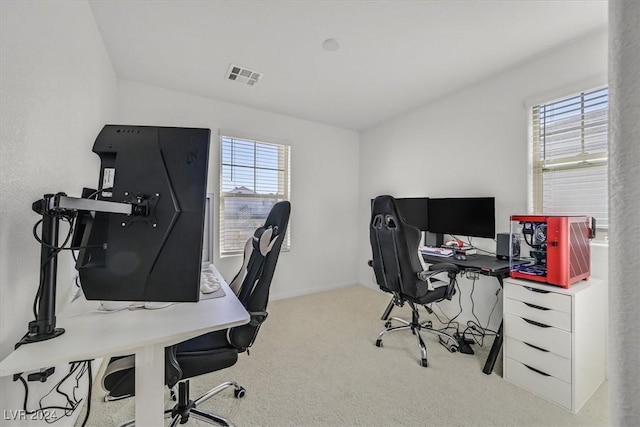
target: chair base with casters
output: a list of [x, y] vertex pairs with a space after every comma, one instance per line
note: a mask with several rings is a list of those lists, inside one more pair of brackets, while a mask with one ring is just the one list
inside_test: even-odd
[[246, 394], [246, 390], [233, 381], [227, 381], [210, 390], [206, 393], [194, 401], [189, 399], [189, 380], [178, 382], [178, 390], [177, 403], [172, 409], [165, 411], [165, 418], [172, 418], [171, 426], [177, 425], [177, 422], [183, 424], [187, 422], [190, 416], [210, 424], [226, 426], [234, 426], [231, 422], [220, 416], [198, 409], [197, 406], [205, 401], [230, 387], [234, 387], [234, 398], [242, 398]]
[[[432, 328], [432, 324], [430, 320], [420, 322], [418, 311], [418, 307], [413, 303], [409, 301], [408, 303], [412, 310], [412, 320], [408, 321], [404, 319], [396, 317], [388, 318], [385, 323], [386, 329], [380, 333], [375, 343], [377, 347], [383, 347], [382, 339], [384, 335], [390, 332], [409, 330], [416, 336], [421, 356], [421, 366], [428, 367], [427, 349], [420, 333], [422, 331], [428, 332], [438, 336], [440, 343], [452, 353], [458, 352], [458, 343], [456, 339], [450, 335], [446, 333]], [[392, 326], [392, 321], [397, 321], [404, 326]]]
[[[178, 400], [176, 404], [172, 409], [169, 409], [164, 412], [164, 418], [173, 420], [168, 424], [172, 427], [187, 423], [190, 417], [214, 425], [218, 425], [232, 427], [234, 426], [230, 421], [220, 416], [201, 410], [197, 408], [200, 404], [230, 387], [234, 387], [234, 396], [237, 398], [242, 398], [246, 392], [244, 388], [232, 381], [225, 382], [210, 390], [196, 400], [190, 400], [189, 395], [189, 380], [185, 380], [177, 383], [176, 387], [178, 391], [177, 395], [174, 400]], [[130, 420], [119, 425], [118, 427], [130, 427], [135, 425], [135, 420]], [[172, 389], [172, 397], [174, 397], [174, 389]]]

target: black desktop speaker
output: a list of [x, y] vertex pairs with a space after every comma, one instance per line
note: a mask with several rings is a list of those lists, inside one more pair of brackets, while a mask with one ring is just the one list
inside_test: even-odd
[[497, 240], [496, 255], [498, 259], [508, 260], [510, 253], [510, 241], [512, 246], [513, 258], [519, 258], [520, 254], [520, 244], [515, 235], [512, 243], [511, 238], [509, 233], [496, 233]]

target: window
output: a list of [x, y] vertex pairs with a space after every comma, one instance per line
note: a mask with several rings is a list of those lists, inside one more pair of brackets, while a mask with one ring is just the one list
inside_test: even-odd
[[602, 231], [608, 229], [608, 178], [607, 174], [608, 148], [608, 88], [603, 88], [533, 107], [533, 214], [565, 215], [584, 215], [596, 217], [596, 227]]
[[[247, 239], [252, 236], [256, 228], [262, 226], [272, 206], [276, 203], [290, 198], [290, 182], [289, 178], [290, 158], [290, 146], [275, 144], [226, 136], [221, 136], [221, 157], [220, 230], [219, 235], [221, 256], [242, 254]], [[290, 250], [290, 226], [281, 250]]]
[[212, 228], [213, 220], [213, 194], [207, 192], [205, 200], [205, 215], [203, 239], [202, 262], [203, 266], [207, 266], [213, 262], [213, 236], [214, 236]]

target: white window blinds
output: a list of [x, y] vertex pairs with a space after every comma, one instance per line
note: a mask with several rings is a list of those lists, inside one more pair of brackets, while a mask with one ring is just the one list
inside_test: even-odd
[[[247, 239], [252, 236], [256, 228], [262, 226], [272, 206], [276, 203], [290, 198], [290, 181], [289, 177], [290, 159], [290, 146], [224, 136], [221, 136], [221, 160], [220, 223], [219, 237], [221, 257], [243, 253], [244, 245]], [[281, 249], [287, 251], [290, 246], [290, 227]]]
[[533, 198], [535, 214], [562, 215], [585, 215], [595, 217], [598, 229], [608, 229], [608, 185], [607, 170], [608, 148], [608, 88], [603, 88], [533, 107]]

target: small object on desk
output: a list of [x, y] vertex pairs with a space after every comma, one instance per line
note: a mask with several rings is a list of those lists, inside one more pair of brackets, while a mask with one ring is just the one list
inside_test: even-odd
[[457, 253], [453, 256], [455, 260], [462, 261], [467, 260], [467, 259], [466, 255], [458, 253]]
[[464, 242], [460, 241], [462, 240], [454, 239], [456, 240], [450, 240], [446, 242], [445, 243], [444, 245], [448, 247], [458, 248], [462, 248], [464, 246]]
[[128, 308], [132, 303], [129, 301], [101, 301], [99, 306], [98, 311], [103, 312], [111, 312], [123, 310]]
[[153, 310], [165, 308], [174, 304], [175, 303], [169, 302], [163, 302], [147, 301], [145, 302], [135, 302], [130, 304], [127, 308], [130, 310], [137, 310], [146, 309]]
[[448, 257], [453, 256], [454, 252], [454, 250], [446, 248], [431, 247], [425, 246], [421, 246], [420, 248], [419, 246], [419, 251], [423, 254], [435, 256]]
[[477, 249], [472, 247], [468, 247], [464, 248], [456, 249], [455, 252], [458, 253], [466, 255], [473, 255], [477, 254]]

